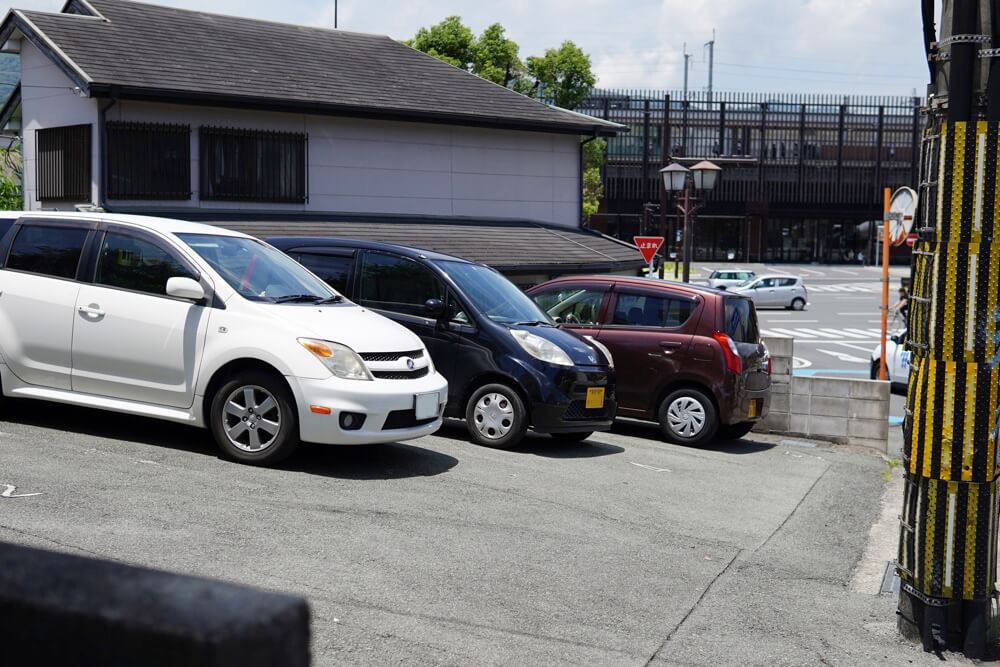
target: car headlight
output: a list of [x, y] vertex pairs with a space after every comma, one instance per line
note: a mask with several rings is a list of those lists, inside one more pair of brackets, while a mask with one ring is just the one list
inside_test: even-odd
[[608, 348], [593, 337], [589, 335], [584, 336], [588, 341], [588, 342], [602, 352], [606, 359], [608, 364], [612, 369], [615, 366], [612, 354]]
[[511, 330], [511, 334], [524, 350], [537, 359], [552, 364], [564, 366], [574, 366], [573, 361], [563, 349], [542, 337], [523, 330]]
[[343, 379], [360, 380], [369, 380], [373, 379], [359, 356], [349, 347], [336, 343], [321, 340], [305, 338], [299, 338], [298, 342], [310, 352], [336, 376]]

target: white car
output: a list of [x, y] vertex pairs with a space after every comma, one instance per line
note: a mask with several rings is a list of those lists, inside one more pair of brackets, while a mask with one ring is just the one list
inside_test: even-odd
[[[905, 391], [908, 384], [911, 358], [911, 351], [905, 348], [907, 332], [905, 331], [892, 335], [886, 340], [887, 378], [893, 390], [900, 391]], [[871, 379], [879, 379], [880, 369], [881, 345], [877, 345], [872, 351], [871, 358], [870, 375]]]
[[0, 243], [0, 378], [3, 396], [41, 399], [158, 418], [209, 428], [222, 452], [230, 458], [252, 464], [272, 464], [288, 456], [301, 440], [329, 444], [386, 443], [422, 437], [439, 428], [448, 388], [420, 339], [401, 325], [351, 303], [290, 257], [254, 238], [212, 226], [172, 220], [125, 215], [39, 212], [22, 214]]
[[741, 269], [725, 269], [723, 270], [713, 270], [709, 277], [708, 282], [709, 287], [720, 289], [725, 289], [739, 286], [756, 277], [755, 272]]
[[756, 307], [778, 307], [795, 310], [803, 310], [808, 302], [808, 294], [805, 286], [801, 278], [788, 275], [765, 275], [757, 277], [744, 285], [732, 288], [733, 292], [749, 297], [753, 300]]

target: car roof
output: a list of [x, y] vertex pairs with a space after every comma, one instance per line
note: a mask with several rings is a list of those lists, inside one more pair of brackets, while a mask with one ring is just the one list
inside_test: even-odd
[[290, 236], [286, 237], [273, 237], [265, 238], [266, 242], [282, 250], [289, 250], [295, 248], [312, 248], [333, 247], [391, 251], [412, 259], [426, 259], [440, 261], [457, 261], [471, 264], [475, 263], [463, 258], [425, 249], [383, 242], [352, 239], [343, 237], [309, 236]]
[[788, 274], [762, 274], [755, 277], [758, 279], [779, 278], [801, 279], [801, 277]]
[[28, 212], [14, 212], [17, 220], [60, 220], [90, 222], [116, 222], [153, 231], [157, 231], [165, 233], [182, 234], [186, 233], [220, 235], [244, 238], [253, 238], [245, 234], [211, 225], [169, 218], [124, 214], [119, 214], [100, 212], [67, 212], [45, 211], [32, 211]]
[[650, 288], [654, 289], [663, 288], [695, 294], [704, 294], [722, 296], [733, 295], [732, 291], [722, 290], [706, 286], [667, 280], [656, 280], [648, 278], [613, 275], [572, 275], [559, 277], [543, 284], [551, 284], [565, 282], [598, 282], [602, 283], [611, 282], [637, 287]]

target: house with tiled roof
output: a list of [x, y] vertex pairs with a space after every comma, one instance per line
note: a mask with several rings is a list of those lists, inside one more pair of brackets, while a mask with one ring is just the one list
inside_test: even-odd
[[[159, 215], [298, 234], [308, 225], [309, 233], [385, 239], [452, 253], [470, 245], [490, 244], [500, 264], [547, 267], [541, 274], [586, 270], [632, 272], [642, 263], [633, 247], [581, 229], [581, 140], [622, 132], [622, 126], [541, 103], [425, 55], [389, 37], [247, 19], [122, 0], [69, 0], [59, 13], [11, 9], [0, 28], [1, 50], [21, 56], [21, 83], [0, 113], [0, 126], [18, 116], [23, 139], [25, 207], [30, 210], [88, 208]], [[554, 261], [553, 243], [566, 246], [565, 259]]]

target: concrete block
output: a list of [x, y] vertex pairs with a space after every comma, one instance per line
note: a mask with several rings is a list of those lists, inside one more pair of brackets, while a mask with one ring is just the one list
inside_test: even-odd
[[786, 377], [790, 375], [792, 366], [790, 358], [772, 358], [772, 378], [776, 376], [782, 376]]
[[808, 418], [808, 434], [813, 435], [831, 437], [848, 437], [848, 420], [842, 417], [837, 417], [810, 415]]
[[772, 392], [770, 399], [769, 410], [772, 412], [780, 412], [787, 413], [790, 409], [790, 394], [776, 394]]
[[890, 399], [890, 386], [889, 382], [876, 380], [851, 380], [851, 398], [880, 400], [888, 402]]
[[761, 339], [767, 347], [772, 357], [783, 357], [790, 358], [794, 356], [794, 338], [786, 336], [768, 336]]
[[775, 382], [772, 377], [771, 391], [772, 395], [780, 394], [783, 395], [788, 395], [790, 392], [791, 383], [787, 381], [783, 382]]
[[848, 406], [850, 398], [835, 398], [815, 395], [811, 397], [809, 414], [814, 415], [846, 418], [848, 414]]
[[173, 665], [199, 665], [203, 667], [306, 666], [310, 664], [309, 606], [304, 598], [261, 591], [224, 582], [168, 573], [112, 562], [0, 543], [0, 614], [3, 636], [17, 640], [3, 643], [4, 664], [61, 665], [141, 665], [155, 667]]
[[863, 438], [879, 440], [887, 440], [888, 436], [888, 421], [886, 417], [882, 419], [857, 419], [847, 420], [848, 428], [847, 434], [853, 438]]
[[789, 431], [789, 419], [790, 415], [787, 413], [769, 412], [764, 418], [757, 423], [753, 430], [757, 432], [773, 432], [784, 433]]
[[853, 398], [849, 400], [848, 414], [848, 418], [853, 419], [880, 419], [884, 421], [888, 420], [889, 402], [887, 401], [857, 399]]
[[810, 401], [811, 397], [807, 394], [793, 393], [790, 397], [790, 406], [789, 411], [794, 414], [802, 415], [806, 415], [810, 414]]
[[795, 395], [812, 395], [812, 382], [813, 378], [809, 377], [805, 377], [793, 376], [791, 383], [791, 393]]
[[[848, 380], [836, 378], [825, 378], [812, 377], [808, 378], [801, 378], [809, 381], [809, 393], [814, 396], [835, 397], [847, 398], [850, 396], [852, 380]], [[797, 393], [795, 389], [793, 379], [793, 393]]]
[[788, 433], [795, 434], [806, 435], [810, 435], [809, 426], [809, 416], [792, 413], [789, 416]]

